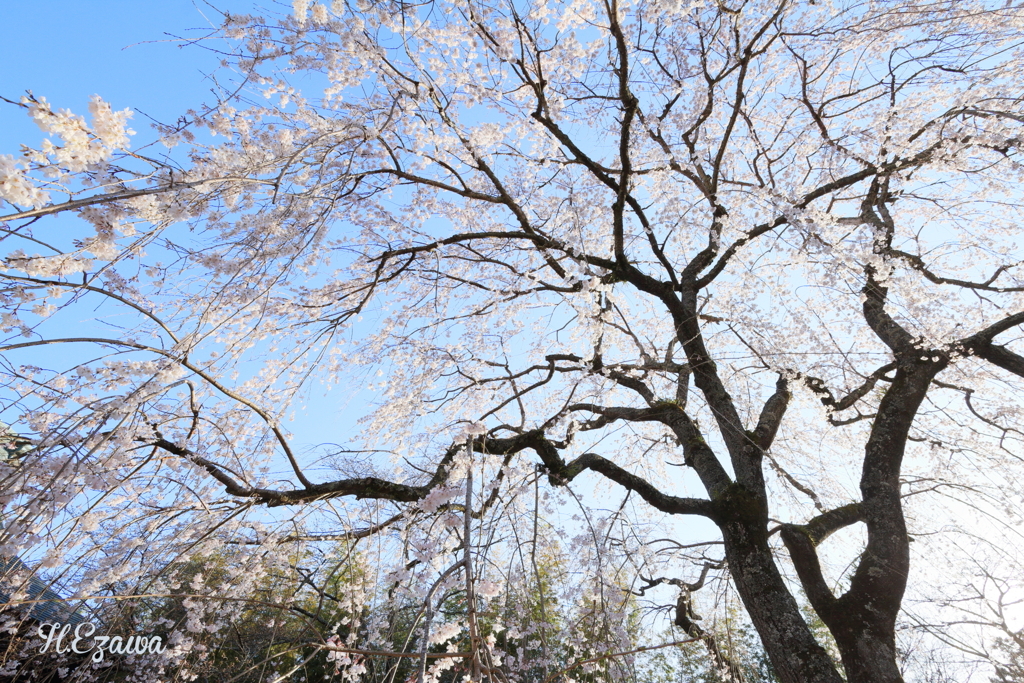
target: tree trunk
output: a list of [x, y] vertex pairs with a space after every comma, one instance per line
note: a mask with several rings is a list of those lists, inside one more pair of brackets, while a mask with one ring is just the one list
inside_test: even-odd
[[723, 535], [727, 562], [734, 582], [778, 677], [784, 683], [844, 683], [828, 653], [816, 640], [801, 613], [798, 605], [781, 577], [768, 543], [766, 506], [740, 486], [734, 484], [729, 492], [719, 500], [723, 516], [719, 523]]
[[853, 579], [851, 590], [833, 603], [827, 619], [819, 613], [832, 633], [840, 650], [849, 683], [904, 683], [898, 666], [895, 639], [895, 624], [904, 592], [909, 565], [909, 540], [901, 507], [898, 484], [888, 494], [876, 492], [865, 496], [866, 521], [869, 531], [869, 541]]
[[858, 506], [868, 534], [867, 543], [846, 593], [836, 599], [823, 576], [814, 544], [820, 541], [807, 533], [808, 527], [790, 527], [782, 529], [782, 535], [811, 604], [833, 635], [839, 648], [849, 683], [904, 683], [896, 660], [895, 627], [910, 568], [909, 539], [902, 509], [899, 474], [911, 425], [933, 377], [944, 367], [946, 359], [918, 352], [915, 359], [900, 362], [895, 375], [880, 402], [867, 445], [860, 484], [862, 501]]
[[897, 661], [894, 633], [891, 629], [878, 628], [864, 615], [851, 615], [849, 619], [851, 627], [849, 632], [836, 636], [837, 644], [841, 652], [848, 683], [903, 683], [904, 680], [898, 666]]

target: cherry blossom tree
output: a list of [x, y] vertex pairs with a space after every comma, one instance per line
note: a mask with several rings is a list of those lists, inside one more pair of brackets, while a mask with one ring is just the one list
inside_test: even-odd
[[[116, 580], [153, 595], [177, 591], [160, 569], [229, 542], [238, 560], [213, 600], [200, 601], [166, 657], [200, 648], [199, 634], [227, 621], [276, 566], [301, 573], [302, 553], [325, 542], [357, 542], [379, 588], [347, 592], [353, 621], [329, 647], [418, 657], [417, 680], [439, 680], [450, 669], [480, 681], [592, 674], [620, 680], [644, 630], [626, 628], [631, 605], [672, 605], [681, 638], [701, 641], [726, 675], [739, 669], [696, 619], [708, 586], [736, 592], [781, 682], [904, 681], [899, 627], [937, 623], [960, 567], [982, 545], [1010, 554], [1020, 535], [1023, 274], [1020, 243], [1024, 7], [1011, 2], [567, 1], [296, 2], [290, 17], [224, 16], [223, 35], [237, 47], [229, 62], [238, 78], [219, 101], [157, 131], [168, 151], [130, 147], [127, 113], [94, 98], [90, 121], [31, 96], [16, 102], [49, 136], [41, 145], [0, 159], [3, 237], [4, 418], [33, 449], [2, 463], [3, 554], [35, 556], [43, 569], [68, 571], [84, 600]], [[546, 552], [582, 578], [564, 585], [564, 616], [544, 615], [545, 595], [529, 609], [499, 611], [502, 599], [546, 586], [537, 559]], [[395, 613], [367, 606], [398, 601], [421, 605], [395, 640]], [[839, 663], [808, 623], [808, 603], [834, 641]], [[331, 655], [360, 676], [363, 656]], [[447, 660], [430, 652], [461, 642]], [[559, 666], [555, 643], [572, 655]]]

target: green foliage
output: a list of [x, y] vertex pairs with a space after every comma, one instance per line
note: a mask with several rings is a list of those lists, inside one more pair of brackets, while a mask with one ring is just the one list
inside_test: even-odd
[[[170, 590], [156, 597], [112, 601], [100, 616], [105, 630], [112, 632], [142, 632], [161, 636], [168, 645], [184, 642], [187, 651], [173, 675], [211, 683], [229, 678], [238, 683], [260, 683], [285, 672], [310, 680], [322, 680], [333, 676], [334, 668], [318, 645], [337, 633], [343, 639], [366, 617], [360, 602], [348, 599], [349, 594], [363, 595], [368, 577], [359, 555], [341, 543], [328, 555], [347, 559], [327, 569], [314, 572], [302, 568], [310, 556], [290, 557], [288, 565], [260, 566], [259, 559], [226, 549], [167, 565], [153, 585], [163, 585]], [[232, 597], [231, 588], [241, 572], [257, 578], [244, 600]], [[153, 587], [139, 586], [123, 592], [148, 594]]]

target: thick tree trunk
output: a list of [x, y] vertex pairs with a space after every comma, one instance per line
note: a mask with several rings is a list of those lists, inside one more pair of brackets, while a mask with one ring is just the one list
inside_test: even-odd
[[903, 683], [904, 680], [898, 667], [894, 633], [891, 629], [885, 628], [880, 629], [862, 616], [850, 618], [851, 628], [849, 632], [836, 637], [841, 653], [848, 683]]
[[865, 497], [865, 516], [869, 531], [869, 542], [853, 579], [851, 590], [833, 603], [833, 608], [821, 616], [832, 633], [840, 650], [849, 683], [904, 683], [898, 666], [895, 639], [895, 624], [905, 588], [909, 569], [909, 539], [901, 507], [898, 484], [887, 492], [876, 491]]
[[862, 501], [857, 507], [858, 515], [840, 523], [844, 525], [857, 519], [867, 526], [868, 540], [847, 592], [836, 598], [823, 576], [815, 547], [822, 537], [811, 532], [812, 523], [802, 527], [787, 525], [782, 534], [804, 588], [814, 608], [832, 633], [840, 650], [849, 683], [903, 683], [897, 662], [895, 627], [910, 569], [909, 538], [902, 509], [899, 474], [911, 425], [932, 379], [945, 363], [943, 358], [918, 352], [914, 360], [899, 362], [895, 376], [880, 403], [866, 448], [861, 480]]
[[764, 505], [738, 485], [733, 485], [732, 490], [719, 500], [724, 517], [718, 522], [723, 534], [727, 562], [741, 598], [761, 638], [762, 643], [779, 678], [784, 683], [842, 683], [842, 679], [825, 649], [816, 641], [778, 569], [768, 543], [766, 511]]
[[[868, 542], [847, 593], [837, 600], [822, 575], [813, 540], [796, 527], [783, 529], [783, 536], [812, 605], [837, 640], [848, 683], [903, 683], [896, 658], [895, 625], [909, 573], [909, 542], [900, 495], [900, 469], [911, 424], [933, 378], [949, 361], [943, 352], [925, 350], [885, 312], [886, 291], [869, 270], [864, 308], [866, 321], [897, 357], [895, 375], [879, 404], [865, 452], [860, 486], [862, 495], [857, 517], [845, 522], [862, 521], [867, 525]], [[731, 575], [778, 677], [785, 683], [842, 683], [843, 679], [831, 657], [815, 639], [776, 564], [767, 538], [768, 508], [762, 468], [762, 450], [769, 448], [788, 399], [784, 379], [763, 409], [756, 431], [739, 433], [740, 418], [711, 361], [697, 325], [695, 293], [684, 292], [681, 310], [674, 311], [678, 331], [697, 385], [712, 406], [734, 467], [735, 481], [721, 488], [713, 456], [698, 461], [699, 448], [691, 445], [691, 461], [712, 497]], [[879, 204], [884, 220], [871, 213], [870, 196], [863, 209], [877, 220], [883, 238], [888, 219], [883, 202]], [[688, 443], [686, 431], [680, 429], [683, 442]]]

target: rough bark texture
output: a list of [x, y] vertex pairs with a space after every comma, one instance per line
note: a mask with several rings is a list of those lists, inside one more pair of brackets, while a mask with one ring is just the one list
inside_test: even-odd
[[772, 555], [767, 536], [767, 509], [739, 485], [734, 485], [728, 494], [719, 499], [722, 517], [719, 523], [724, 537], [726, 556], [733, 579], [779, 678], [784, 683], [842, 683], [842, 679], [824, 648], [816, 641], [801, 613], [796, 601], [785, 585]]
[[[862, 504], [834, 511], [803, 527], [788, 526], [782, 534], [810, 602], [836, 639], [849, 683], [901, 683], [903, 679], [896, 662], [895, 626], [910, 569], [909, 540], [900, 498], [899, 472], [911, 424], [932, 379], [945, 364], [944, 359], [918, 353], [916, 359], [899, 364], [894, 380], [881, 401], [866, 449], [861, 479]], [[814, 547], [833, 529], [828, 525], [843, 526], [861, 520], [867, 526], [868, 542], [847, 592], [837, 599], [825, 583]]]

